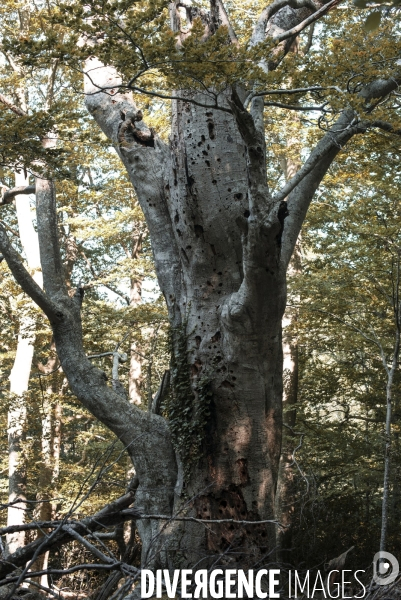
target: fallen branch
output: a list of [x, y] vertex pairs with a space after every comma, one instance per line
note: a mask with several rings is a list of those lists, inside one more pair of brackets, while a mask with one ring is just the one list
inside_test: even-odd
[[[51, 549], [55, 549], [74, 539], [72, 532], [83, 535], [106, 527], [113, 526], [126, 520], [135, 518], [139, 513], [132, 508], [130, 513], [123, 514], [122, 510], [126, 508], [134, 501], [134, 492], [129, 492], [108, 505], [93, 516], [71, 523], [71, 520], [36, 523], [26, 524], [26, 529], [53, 528], [55, 529], [60, 528], [45, 541], [41, 538], [19, 549], [5, 560], [0, 560], [0, 578], [2, 579], [19, 567], [24, 566], [27, 562], [31, 560], [40, 547], [40, 555]], [[22, 531], [24, 526], [19, 526], [22, 528], [14, 528], [13, 531]], [[0, 532], [1, 533], [10, 528], [3, 528]], [[65, 524], [67, 530], [62, 528]]]
[[[155, 520], [184, 521], [202, 523], [210, 523], [214, 524], [231, 523], [241, 525], [257, 525], [271, 523], [280, 525], [276, 520], [262, 520], [256, 521], [228, 519], [199, 519], [195, 517], [177, 517], [166, 515], [142, 515], [136, 508], [128, 508], [116, 513], [111, 514], [107, 520], [102, 519], [102, 523], [95, 521], [99, 527], [108, 527], [119, 523], [129, 519], [141, 520], [150, 519]], [[87, 519], [80, 521], [71, 519], [63, 521], [61, 520], [45, 521], [39, 521], [0, 528], [0, 535], [4, 535], [16, 532], [43, 529], [55, 529], [61, 526], [67, 531], [67, 526], [76, 526], [85, 528], [92, 533], [95, 531], [86, 525]], [[121, 517], [118, 522], [114, 523], [108, 522], [111, 517], [115, 518], [117, 514]], [[107, 534], [107, 538], [114, 539], [111, 535]], [[96, 516], [89, 518], [95, 520]]]

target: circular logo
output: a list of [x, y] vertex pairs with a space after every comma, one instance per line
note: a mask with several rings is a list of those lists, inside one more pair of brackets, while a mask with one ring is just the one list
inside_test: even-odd
[[395, 556], [388, 552], [380, 551], [375, 554], [373, 561], [373, 580], [379, 585], [388, 585], [394, 582], [399, 574], [399, 564]]

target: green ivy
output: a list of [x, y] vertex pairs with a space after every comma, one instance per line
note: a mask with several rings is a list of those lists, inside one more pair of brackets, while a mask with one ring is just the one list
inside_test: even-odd
[[193, 465], [198, 462], [202, 455], [202, 447], [205, 436], [205, 429], [210, 416], [210, 404], [212, 396], [210, 379], [206, 376], [200, 379], [195, 388], [192, 387], [190, 377], [190, 367], [188, 361], [188, 347], [187, 323], [186, 321], [180, 326], [170, 330], [169, 339], [171, 358], [170, 368], [171, 374], [171, 390], [165, 402], [163, 411], [168, 419], [174, 446], [180, 457], [183, 464], [184, 476], [184, 484], [188, 483]]

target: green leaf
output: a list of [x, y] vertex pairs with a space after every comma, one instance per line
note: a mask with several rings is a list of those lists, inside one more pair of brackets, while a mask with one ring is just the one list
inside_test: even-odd
[[381, 18], [381, 13], [380, 11], [376, 11], [372, 13], [367, 17], [367, 18], [364, 25], [364, 29], [368, 32], [376, 30], [379, 26]]

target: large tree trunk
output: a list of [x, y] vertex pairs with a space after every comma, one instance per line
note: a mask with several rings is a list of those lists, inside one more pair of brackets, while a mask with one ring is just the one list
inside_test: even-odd
[[[273, 208], [269, 194], [261, 177], [258, 191], [249, 168], [264, 170], [263, 142], [257, 137], [254, 148], [247, 149], [233, 115], [183, 102], [175, 104], [170, 150], [162, 145], [138, 118], [128, 96], [119, 96], [120, 107], [110, 119], [108, 100], [100, 94], [87, 97], [89, 109], [109, 136], [113, 140], [132, 180], [149, 225], [159, 283], [166, 299], [172, 328], [172, 397], [167, 407], [174, 446], [178, 454], [180, 466], [174, 508], [177, 512], [189, 498], [192, 515], [207, 519], [268, 520], [274, 519], [274, 499], [281, 444], [282, 355], [281, 322], [285, 306], [286, 286], [286, 264], [281, 255], [281, 239], [286, 209], [280, 204]], [[242, 527], [227, 523], [211, 527], [175, 524], [168, 538], [171, 563], [194, 564], [202, 557], [224, 553], [226, 561], [252, 562], [275, 546], [274, 526], [270, 524]], [[263, 225], [263, 201], [271, 205], [270, 221]], [[197, 96], [196, 101], [204, 103], [208, 100]], [[108, 85], [113, 76], [108, 69]]]
[[[188, 424], [183, 434], [181, 424], [172, 424], [174, 441], [182, 463], [183, 488], [176, 502], [177, 511], [185, 498], [194, 498], [193, 512], [198, 518], [250, 520], [273, 519], [274, 496], [280, 451], [282, 376], [281, 319], [285, 305], [285, 270], [280, 262], [280, 229], [265, 233], [263, 242], [252, 228], [252, 217], [249, 213], [249, 184], [246, 149], [233, 116], [180, 102], [175, 107], [172, 142], [172, 164], [166, 174], [169, 193], [166, 197], [176, 245], [180, 252], [180, 298], [170, 298], [165, 294], [171, 315], [180, 314], [180, 325], [173, 332], [172, 398], [169, 417]], [[274, 529], [265, 525], [244, 527], [222, 524], [209, 529], [189, 527], [180, 541], [182, 548], [206, 555], [225, 554], [225, 561], [246, 564], [274, 547]], [[249, 256], [244, 256], [243, 235], [249, 237]], [[186, 379], [189, 385], [181, 388]], [[193, 561], [201, 557], [194, 554]]]
[[[115, 147], [135, 188], [149, 228], [159, 284], [166, 300], [172, 331], [172, 394], [167, 406], [172, 442], [177, 454], [179, 469], [174, 498], [174, 511], [181, 510], [184, 504], [191, 515], [207, 519], [270, 520], [274, 518], [274, 500], [281, 446], [282, 358], [281, 321], [286, 303], [286, 270], [308, 205], [318, 185], [338, 151], [338, 136], [350, 137], [356, 132], [344, 126], [351, 116], [345, 114], [318, 146], [296, 178], [273, 199], [266, 184], [266, 162], [262, 99], [255, 99], [250, 114], [242, 106], [240, 91], [233, 90], [220, 100], [223, 110], [213, 110], [207, 96], [180, 92], [188, 101], [174, 101], [170, 146], [165, 145], [146, 125], [130, 94], [117, 93], [120, 81], [115, 71], [92, 58], [87, 62], [86, 97], [87, 107]], [[175, 521], [166, 531], [165, 554], [160, 553], [141, 524], [139, 528], [143, 543], [143, 564], [179, 566], [204, 564], [220, 555], [225, 562], [252, 563], [275, 547], [275, 529], [273, 524], [246, 525], [223, 523], [207, 527]], [[108, 87], [108, 95], [98, 91], [103, 87]]]

